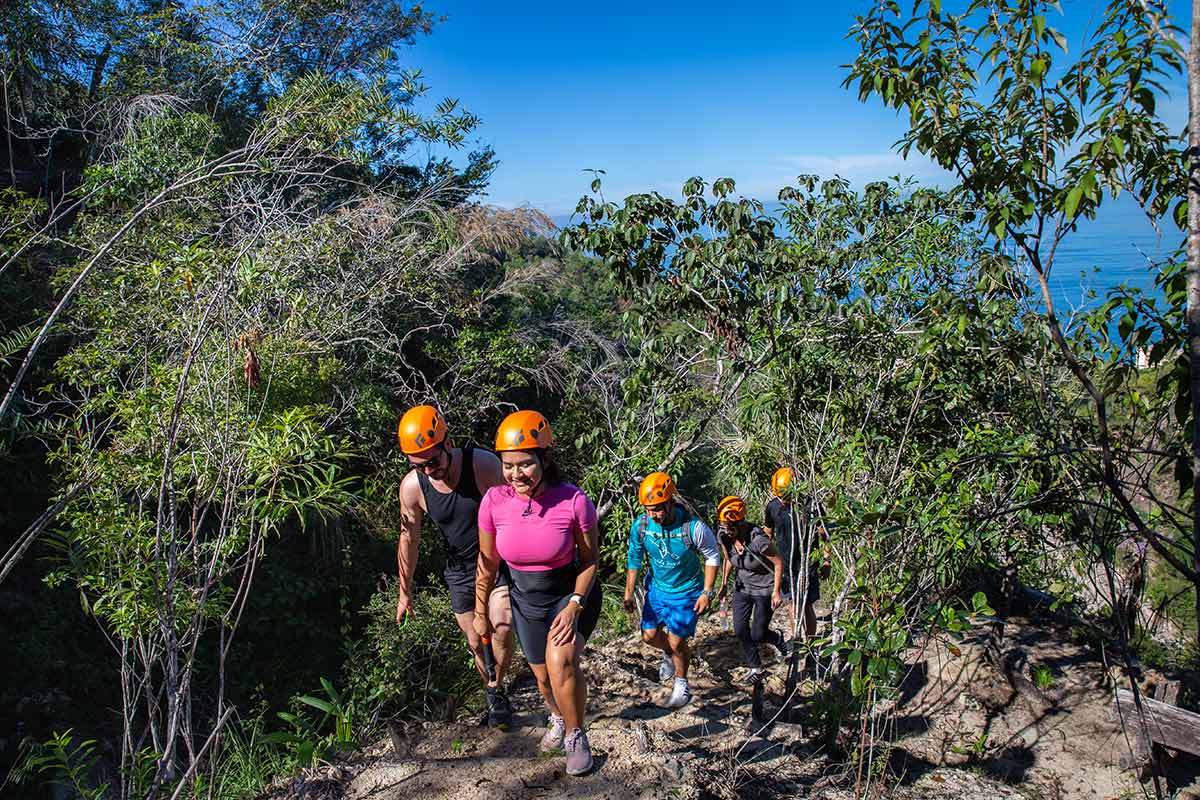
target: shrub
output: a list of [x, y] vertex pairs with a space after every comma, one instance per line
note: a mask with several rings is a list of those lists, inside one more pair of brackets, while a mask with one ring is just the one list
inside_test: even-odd
[[392, 578], [372, 598], [363, 612], [369, 619], [364, 636], [353, 645], [354, 652], [347, 661], [348, 679], [351, 694], [379, 706], [380, 713], [390, 716], [427, 719], [444, 710], [449, 697], [462, 698], [476, 693], [479, 682], [473, 659], [455, 620], [446, 590], [440, 585], [421, 588], [414, 598], [414, 613], [402, 626], [395, 623], [396, 583]]

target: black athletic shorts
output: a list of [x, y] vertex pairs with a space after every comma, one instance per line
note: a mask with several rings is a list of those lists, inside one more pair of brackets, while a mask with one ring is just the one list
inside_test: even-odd
[[[452, 610], [456, 614], [475, 611], [476, 565], [469, 565], [448, 565], [442, 573], [449, 592]], [[507, 566], [502, 562], [496, 578], [496, 587], [507, 586], [509, 583]]]
[[[552, 622], [570, 600], [579, 568], [572, 564], [556, 569], [538, 572], [513, 570], [511, 574], [510, 597], [514, 627], [527, 661], [531, 665], [544, 665], [549, 632]], [[595, 629], [601, 610], [601, 589], [599, 580], [594, 580], [577, 621], [576, 633], [586, 641]]]

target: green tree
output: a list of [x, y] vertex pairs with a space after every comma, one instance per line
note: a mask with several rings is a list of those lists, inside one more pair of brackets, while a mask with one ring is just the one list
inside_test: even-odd
[[[1187, 166], [1183, 144], [1157, 114], [1160, 101], [1184, 64], [1177, 29], [1164, 2], [1109, 2], [1078, 56], [1068, 54], [1066, 38], [1049, 23], [1060, 11], [1055, 1], [969, 2], [950, 7], [933, 0], [904, 9], [896, 2], [881, 3], [859, 19], [852, 31], [861, 48], [846, 80], [864, 100], [872, 96], [909, 114], [909, 128], [898, 144], [903, 154], [916, 149], [956, 175], [965, 198], [982, 211], [985, 228], [998, 244], [1012, 245], [1036, 278], [1041, 295], [1042, 323], [1092, 409], [1089, 426], [1074, 425], [1069, 444], [1100, 505], [1112, 507], [1167, 562], [1200, 587], [1200, 496], [1198, 392], [1192, 390], [1200, 368], [1200, 328], [1189, 329], [1200, 299], [1187, 299], [1178, 263], [1163, 264], [1157, 277], [1164, 303], [1132, 290], [1118, 291], [1086, 334], [1073, 338], [1061, 319], [1049, 283], [1059, 246], [1110, 196], [1129, 191], [1153, 219], [1171, 217], [1181, 227], [1188, 227]], [[1150, 345], [1151, 360], [1163, 376], [1148, 405], [1131, 369], [1136, 350]], [[1164, 471], [1176, 473], [1184, 511], [1155, 491], [1154, 480]], [[1142, 409], [1127, 418], [1150, 419], [1147, 432], [1133, 430], [1113, 407]], [[1118, 317], [1118, 340], [1111, 341], [1107, 322]]]
[[[1027, 291], [1010, 260], [993, 252], [969, 226], [969, 212], [954, 195], [893, 183], [874, 183], [855, 193], [845, 181], [804, 176], [799, 186], [782, 189], [780, 218], [767, 217], [760, 202], [734, 197], [734, 182], [722, 178], [710, 187], [697, 178], [685, 183], [681, 202], [656, 193], [631, 195], [619, 206], [598, 195], [580, 201], [581, 223], [563, 234], [570, 245], [595, 251], [617, 279], [630, 305], [625, 317], [645, 365], [624, 383], [630, 426], [659, 431], [667, 465], [680, 457], [709, 462], [710, 489], [764, 499], [766, 480], [775, 466], [792, 465], [826, 525], [842, 582], [833, 590], [834, 628], [828, 640], [809, 643], [835, 659], [827, 735], [832, 744], [844, 724], [896, 691], [912, 630], [955, 635], [970, 610], [958, 602], [963, 576], [971, 569], [1033, 564], [1044, 555], [1040, 526], [1060, 516], [1067, 493], [1049, 461], [1021, 457], [1038, 446], [1031, 429], [1048, 413], [1024, 371], [1039, 343], [1020, 310]], [[861, 764], [876, 757], [872, 741], [862, 738]], [[651, 459], [628, 465], [649, 469]]]

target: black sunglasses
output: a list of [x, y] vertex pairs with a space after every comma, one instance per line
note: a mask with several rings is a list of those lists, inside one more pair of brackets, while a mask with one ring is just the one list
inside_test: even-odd
[[408, 462], [411, 468], [427, 473], [432, 469], [437, 469], [441, 467], [442, 461], [442, 455], [446, 453], [445, 447], [439, 445], [437, 454], [427, 460], [420, 462], [415, 462], [410, 458]]

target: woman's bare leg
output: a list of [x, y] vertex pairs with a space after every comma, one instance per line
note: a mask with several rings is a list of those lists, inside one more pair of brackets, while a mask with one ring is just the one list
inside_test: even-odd
[[547, 664], [550, 682], [567, 730], [583, 727], [586, 704], [586, 681], [581, 666], [581, 658], [585, 643], [581, 637], [576, 635], [574, 644], [558, 645], [547, 642]]

